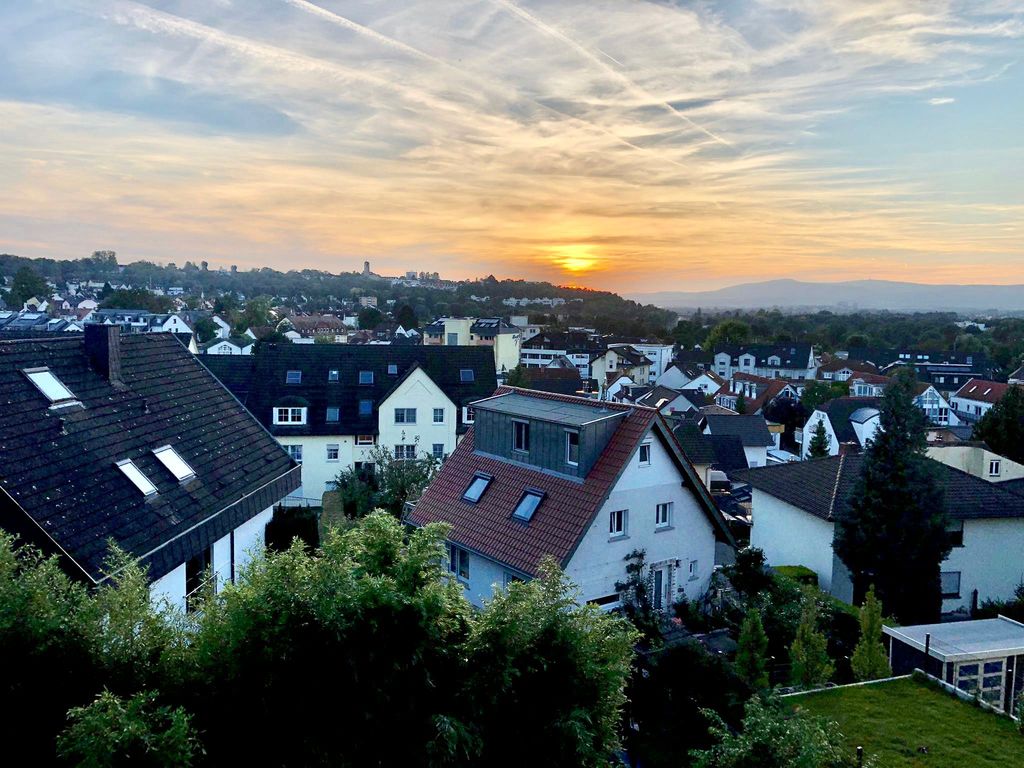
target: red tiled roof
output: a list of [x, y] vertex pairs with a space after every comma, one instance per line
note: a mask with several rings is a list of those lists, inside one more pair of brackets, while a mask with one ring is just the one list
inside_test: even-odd
[[982, 379], [971, 378], [953, 395], [959, 398], [994, 404], [998, 403], [1006, 393], [1010, 385], [1005, 383], [990, 381]]
[[[405, 519], [418, 527], [435, 521], [450, 524], [449, 540], [529, 575], [535, 575], [541, 558], [551, 554], [564, 568], [647, 432], [655, 429], [663, 439], [670, 453], [678, 458], [683, 475], [720, 536], [729, 540], [721, 515], [671, 431], [655, 409], [503, 386], [495, 393], [518, 392], [532, 397], [591, 405], [597, 409], [625, 411], [625, 416], [587, 477], [582, 480], [483, 455], [474, 453], [474, 432], [471, 428]], [[543, 490], [545, 498], [528, 524], [511, 517], [526, 488]], [[482, 472], [494, 477], [479, 502], [473, 504], [461, 498], [475, 475]]]

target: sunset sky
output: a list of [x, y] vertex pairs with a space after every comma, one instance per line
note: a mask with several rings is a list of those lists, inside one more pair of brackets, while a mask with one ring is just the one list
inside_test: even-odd
[[925, 282], [1024, 283], [1024, 3], [893, 0], [534, 2], [215, 0], [0, 2], [0, 252], [76, 259], [98, 249], [115, 249], [121, 261], [208, 261], [215, 266], [356, 269], [368, 258], [377, 273], [435, 269], [451, 279], [486, 275], [542, 279], [625, 292], [702, 289], [777, 277], [830, 280], [874, 277]]

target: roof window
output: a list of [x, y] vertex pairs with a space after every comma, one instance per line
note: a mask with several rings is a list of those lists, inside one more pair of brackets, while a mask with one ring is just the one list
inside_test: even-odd
[[301, 384], [302, 374], [301, 370], [290, 370], [286, 372], [286, 384]]
[[338, 422], [340, 417], [340, 408], [336, 407], [327, 407], [326, 412], [326, 422]]
[[544, 492], [532, 489], [528, 489], [524, 493], [519, 503], [513, 513], [513, 517], [525, 521], [529, 521], [533, 516], [544, 497]]
[[330, 369], [328, 375], [328, 382], [338, 382], [340, 377], [340, 373], [338, 369]]
[[157, 494], [157, 489], [144, 473], [129, 459], [117, 461], [116, 465], [135, 486], [140, 491], [147, 497]]
[[57, 405], [69, 404], [76, 401], [76, 397], [57, 377], [54, 373], [47, 368], [24, 369], [23, 373], [52, 404]]
[[460, 381], [464, 383], [473, 382], [475, 381], [475, 373], [473, 369], [460, 369]]
[[387, 371], [388, 375], [397, 375], [398, 371], [398, 365], [393, 363], [387, 365]]
[[469, 485], [463, 495], [463, 499], [472, 503], [477, 503], [480, 499], [488, 487], [493, 477], [489, 475], [478, 473], [474, 477]]
[[369, 370], [361, 370], [358, 375], [359, 375], [358, 381], [360, 385], [372, 385], [374, 382], [374, 372]]
[[180, 483], [195, 478], [196, 474], [189, 464], [181, 457], [173, 447], [167, 445], [153, 450], [153, 452], [156, 457], [176, 478]]

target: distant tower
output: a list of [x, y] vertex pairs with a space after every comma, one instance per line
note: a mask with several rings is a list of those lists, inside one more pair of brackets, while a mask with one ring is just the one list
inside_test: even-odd
[[365, 276], [369, 276], [370, 274], [370, 262], [368, 261], [364, 261], [363, 272], [362, 274]]

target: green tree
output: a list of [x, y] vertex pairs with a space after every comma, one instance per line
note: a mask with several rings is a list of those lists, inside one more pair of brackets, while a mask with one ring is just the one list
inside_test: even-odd
[[746, 398], [742, 392], [738, 394], [736, 402], [736, 412], [739, 414], [746, 414], [747, 410]]
[[796, 635], [790, 650], [791, 680], [793, 684], [809, 688], [818, 686], [828, 681], [834, 670], [827, 652], [827, 638], [818, 626], [819, 618], [817, 601], [811, 590], [806, 590], [803, 597], [800, 621], [797, 627]]
[[49, 299], [50, 291], [45, 279], [30, 267], [24, 266], [16, 271], [6, 301], [11, 309], [20, 309], [25, 302], [34, 297], [41, 299]]
[[[787, 706], [776, 699], [765, 701], [755, 696], [747, 702], [741, 730], [735, 733], [715, 712], [705, 709], [704, 714], [711, 723], [711, 733], [719, 743], [707, 750], [697, 751], [692, 754], [692, 768], [854, 768], [857, 764], [853, 751], [846, 747], [843, 736], [836, 724], [801, 712], [792, 713]], [[864, 763], [867, 768], [874, 765], [874, 760]]]
[[1018, 463], [1024, 463], [1024, 385], [1010, 386], [1002, 399], [984, 414], [976, 426], [974, 432], [975, 438], [983, 441], [995, 452]]
[[768, 638], [764, 630], [759, 609], [754, 606], [749, 606], [739, 633], [735, 664], [738, 674], [755, 690], [765, 690], [770, 686], [767, 666]]
[[188, 768], [200, 749], [188, 715], [182, 707], [158, 706], [155, 692], [141, 692], [125, 699], [105, 690], [89, 706], [73, 708], [68, 712], [69, 726], [58, 738], [58, 755], [78, 765], [93, 768], [117, 768], [121, 766], [142, 766], [146, 768]]
[[522, 387], [529, 387], [529, 382], [526, 371], [526, 367], [521, 364], [517, 364], [509, 373], [506, 382], [509, 386]]
[[720, 322], [713, 327], [706, 337], [703, 347], [712, 351], [723, 345], [737, 345], [746, 343], [751, 336], [751, 328], [747, 323], [734, 319], [728, 319]]
[[809, 415], [825, 403], [831, 400], [849, 395], [849, 386], [844, 382], [837, 382], [811, 381], [805, 387], [800, 401]]
[[219, 328], [209, 317], [201, 317], [195, 322], [194, 329], [197, 337], [200, 343], [205, 343], [216, 338]]
[[111, 291], [103, 300], [100, 306], [104, 308], [129, 309], [138, 309], [147, 310], [154, 313], [164, 313], [172, 310], [173, 304], [170, 298], [155, 294], [143, 288], [135, 288], [131, 289], [120, 289]]
[[811, 458], [820, 458], [829, 456], [831, 440], [826, 431], [823, 419], [819, 419], [816, 424], [812, 434], [808, 449], [808, 456]]
[[363, 463], [372, 465], [372, 471], [347, 469], [339, 473], [335, 481], [346, 515], [350, 517], [360, 517], [375, 509], [383, 509], [397, 518], [402, 518], [406, 502], [417, 499], [436, 474], [440, 466], [440, 460], [423, 451], [411, 459], [398, 459], [391, 450], [378, 444], [370, 452]]
[[876, 597], [872, 586], [866, 594], [865, 600], [860, 609], [860, 637], [851, 659], [851, 667], [857, 681], [872, 680], [891, 676], [891, 669], [886, 651], [882, 641], [882, 606]]
[[901, 371], [887, 387], [880, 406], [880, 428], [866, 448], [860, 475], [854, 484], [847, 507], [837, 517], [835, 550], [851, 573], [855, 602], [863, 602], [870, 585], [874, 584], [880, 600], [901, 624], [937, 622], [941, 611], [940, 565], [952, 549], [941, 491], [932, 461], [926, 457], [927, 417], [913, 402], [914, 381], [911, 373]]
[[419, 324], [416, 313], [412, 307], [407, 304], [403, 304], [395, 314], [395, 321], [406, 330], [418, 328]]

